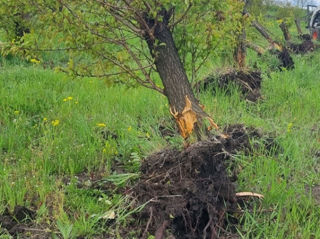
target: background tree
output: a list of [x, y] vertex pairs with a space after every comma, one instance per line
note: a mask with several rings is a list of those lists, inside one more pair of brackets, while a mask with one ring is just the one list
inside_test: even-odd
[[249, 16], [247, 13], [247, 8], [249, 4], [249, 0], [242, 0], [244, 1], [240, 1], [243, 5], [242, 16], [236, 29], [236, 46], [234, 52], [234, 58], [236, 66], [240, 68], [244, 68], [246, 64], [246, 43], [245, 45], [246, 37], [246, 20]]
[[5, 33], [9, 39], [13, 39], [17, 40], [22, 37], [25, 33], [30, 33], [28, 23], [30, 19], [30, 16], [25, 12], [24, 11], [25, 7], [21, 4], [10, 1], [0, 1], [1, 5], [0, 12], [0, 29], [5, 31]]

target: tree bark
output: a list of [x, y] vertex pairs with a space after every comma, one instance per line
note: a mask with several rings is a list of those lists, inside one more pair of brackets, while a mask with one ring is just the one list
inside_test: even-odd
[[246, 64], [246, 46], [245, 42], [246, 38], [245, 23], [245, 17], [247, 14], [247, 6], [249, 2], [248, 0], [244, 0], [244, 6], [242, 14], [241, 24], [241, 28], [239, 33], [237, 37], [237, 44], [235, 48], [234, 55], [234, 59], [237, 66], [237, 67], [242, 68], [244, 68]]
[[300, 20], [296, 18], [295, 21], [296, 26], [299, 36], [302, 36], [303, 34], [301, 29]]
[[[168, 23], [170, 16], [168, 12], [162, 9], [163, 21], [159, 22], [155, 22], [155, 20], [145, 17], [145, 20], [148, 25], [149, 29], [154, 29], [152, 33], [146, 33], [145, 37], [150, 51], [155, 61], [154, 62], [163, 84], [164, 88], [164, 93], [168, 99], [172, 115], [174, 116], [180, 130], [181, 135], [185, 138], [189, 136], [193, 129], [194, 124], [201, 121], [202, 118], [209, 118], [208, 114], [203, 109], [196, 98], [192, 90], [191, 84], [188, 80], [186, 73], [177, 51], [172, 34], [168, 26]], [[213, 124], [212, 126], [217, 127], [211, 120]]]
[[273, 40], [269, 33], [267, 31], [261, 24], [256, 21], [253, 21], [252, 24], [258, 31], [272, 46], [281, 51], [282, 49], [282, 48], [281, 44]]
[[244, 42], [246, 43], [246, 47], [247, 47], [253, 50], [259, 54], [257, 55], [262, 55], [266, 52], [265, 49], [249, 41]]
[[281, 29], [283, 33], [284, 37], [286, 41], [290, 41], [291, 38], [289, 32], [287, 24], [283, 21], [279, 26]]
[[167, 26], [163, 23], [158, 23], [158, 25], [155, 29], [154, 37], [159, 42], [155, 46], [155, 41], [147, 40], [149, 48], [152, 52], [155, 59], [155, 65], [164, 86], [164, 92], [168, 99], [171, 107], [173, 107], [177, 112], [182, 112], [185, 106], [185, 98], [187, 95], [193, 104], [198, 105], [198, 102], [193, 93], [184, 68], [179, 57], [170, 31]]
[[277, 50], [273, 53], [276, 54], [281, 63], [280, 67], [282, 67], [288, 69], [292, 69], [294, 68], [294, 64], [293, 60], [288, 51], [286, 47], [272, 39], [272, 38], [264, 27], [256, 21], [253, 21], [252, 24], [259, 32], [272, 46], [272, 47], [276, 49]]

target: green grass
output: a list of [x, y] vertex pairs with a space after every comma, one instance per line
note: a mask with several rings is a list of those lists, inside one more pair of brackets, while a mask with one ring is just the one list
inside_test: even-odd
[[[140, 88], [127, 89], [124, 85], [109, 87], [107, 81], [95, 79], [74, 79], [64, 74], [42, 69], [28, 64], [23, 66], [2, 62], [0, 80], [0, 214], [8, 207], [12, 211], [16, 205], [23, 205], [38, 210], [36, 222], [49, 228], [53, 234], [68, 238], [83, 236], [90, 238], [97, 237], [109, 228], [101, 224], [101, 217], [115, 213], [120, 223], [125, 224], [129, 218], [130, 201], [115, 191], [104, 191], [90, 187], [90, 181], [84, 183], [87, 187], [77, 187], [77, 176], [84, 175], [98, 176], [106, 179], [100, 183], [112, 182], [120, 187], [137, 178], [139, 171], [139, 162], [144, 156], [168, 146], [179, 146], [182, 142], [181, 137], [174, 137], [168, 142], [162, 138], [158, 128], [160, 123], [173, 128], [165, 97], [146, 89]], [[268, 65], [262, 62], [259, 63], [265, 71], [262, 92], [265, 99], [255, 104], [244, 101], [236, 89], [229, 95], [220, 90], [214, 95], [208, 91], [199, 96], [207, 111], [220, 126], [237, 123], [253, 126], [274, 135], [276, 141], [283, 150], [279, 153], [269, 153], [262, 147], [250, 156], [238, 155], [237, 162], [241, 170], [238, 182], [238, 191], [252, 191], [263, 194], [265, 198], [261, 205], [257, 203], [255, 210], [246, 210], [242, 216], [243, 223], [237, 227], [242, 238], [320, 238], [320, 207], [314, 200], [311, 194], [306, 192], [305, 187], [320, 184], [319, 168], [320, 160], [314, 153], [320, 149], [320, 84], [318, 63], [320, 59], [320, 52], [308, 55], [295, 57], [296, 70], [267, 73]], [[112, 165], [123, 164], [122, 172], [114, 171]], [[117, 135], [117, 139], [102, 136], [108, 134]]]
[[[63, 184], [63, 178], [72, 178], [80, 172], [84, 172], [88, 174], [101, 172], [105, 178], [114, 173], [111, 169], [111, 165], [116, 162], [124, 164], [127, 171], [136, 173], [139, 165], [135, 159], [140, 158], [147, 153], [160, 148], [165, 144], [165, 140], [161, 138], [156, 127], [158, 120], [169, 121], [168, 109], [164, 97], [144, 89], [127, 89], [123, 86], [108, 88], [104, 81], [93, 79], [73, 79], [65, 75], [46, 70], [42, 70], [35, 67], [3, 66], [0, 83], [0, 206], [1, 213], [7, 205], [12, 211], [15, 205], [25, 205], [29, 207], [41, 208], [44, 214], [39, 220], [49, 217], [57, 222], [68, 219], [73, 226], [73, 235], [83, 235], [92, 234], [95, 219], [84, 215], [101, 214], [118, 203], [117, 195], [100, 195], [109, 200], [109, 205], [99, 202], [96, 195], [101, 192], [77, 189], [71, 182], [70, 186]], [[117, 141], [111, 138], [104, 139], [103, 135], [109, 132], [118, 136]], [[50, 213], [46, 207], [46, 203], [55, 209]], [[64, 211], [66, 207], [70, 213], [67, 215]], [[74, 218], [74, 214], [79, 214], [79, 219]]]

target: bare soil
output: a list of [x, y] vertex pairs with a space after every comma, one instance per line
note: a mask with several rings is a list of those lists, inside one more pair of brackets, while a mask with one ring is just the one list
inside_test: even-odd
[[[50, 234], [48, 230], [42, 225], [36, 225], [34, 221], [36, 214], [36, 212], [27, 208], [23, 206], [15, 206], [13, 213], [6, 209], [3, 214], [0, 215], [0, 234], [4, 233], [9, 234], [14, 238], [26, 238], [41, 239], [50, 238]], [[22, 234], [25, 237], [21, 237]]]

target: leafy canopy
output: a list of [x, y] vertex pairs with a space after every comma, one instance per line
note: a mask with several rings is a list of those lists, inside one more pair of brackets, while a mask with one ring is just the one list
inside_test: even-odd
[[[148, 48], [146, 41], [146, 36], [151, 37], [154, 29], [146, 24], [146, 19], [152, 19], [154, 23], [163, 22], [165, 16], [170, 14], [167, 24], [173, 35], [178, 49], [188, 74], [194, 79], [202, 66], [213, 57], [232, 48], [235, 43], [235, 35], [241, 15], [242, 2], [237, 0], [228, 0], [224, 1], [216, 0], [157, 0], [153, 1], [141, 0], [98, 0], [94, 1], [80, 0], [34, 0], [30, 1], [14, 0], [0, 0], [1, 6], [1, 28], [5, 30], [9, 44], [6, 52], [18, 53], [30, 58], [41, 57], [42, 51], [65, 50], [69, 56], [69, 62], [62, 70], [74, 75], [85, 76], [105, 77], [112, 81], [134, 84], [138, 83], [146, 87], [162, 92], [161, 87], [158, 82], [154, 61], [155, 52]], [[13, 36], [17, 25], [22, 25], [30, 31], [19, 38]], [[10, 24], [2, 24], [6, 21]], [[156, 41], [156, 45], [162, 44]]]

